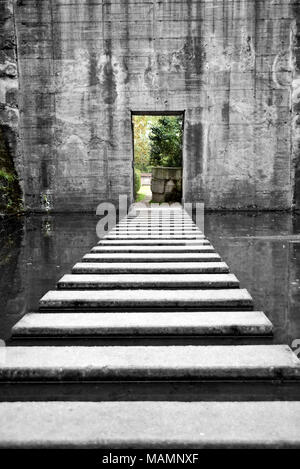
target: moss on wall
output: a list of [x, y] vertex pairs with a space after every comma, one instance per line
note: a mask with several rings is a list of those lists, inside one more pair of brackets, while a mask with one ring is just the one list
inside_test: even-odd
[[0, 129], [0, 213], [14, 213], [19, 212], [23, 209], [22, 200], [22, 196], [17, 174], [15, 170], [13, 160], [10, 154], [9, 145], [9, 141], [10, 129], [3, 126]]

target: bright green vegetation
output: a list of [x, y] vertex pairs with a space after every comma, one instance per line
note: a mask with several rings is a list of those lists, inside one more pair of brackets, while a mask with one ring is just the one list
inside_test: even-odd
[[159, 119], [158, 123], [151, 128], [151, 132], [149, 136], [150, 142], [150, 163], [152, 166], [175, 167], [180, 167], [182, 164], [182, 118], [177, 116], [164, 116]]
[[143, 172], [151, 172], [152, 166], [181, 166], [182, 160], [182, 148], [183, 122], [181, 116], [155, 116], [137, 115], [133, 116], [134, 132], [134, 159], [135, 167]]
[[141, 171], [139, 169], [135, 168], [134, 171], [134, 191], [135, 195], [137, 195], [141, 187]]

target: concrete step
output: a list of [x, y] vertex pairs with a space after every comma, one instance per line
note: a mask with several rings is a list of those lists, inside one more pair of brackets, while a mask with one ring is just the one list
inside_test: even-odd
[[184, 225], [196, 227], [197, 225], [191, 220], [187, 220], [183, 219], [177, 220], [170, 218], [162, 218], [164, 219], [156, 218], [151, 219], [153, 218], [146, 219], [140, 218], [138, 216], [138, 218], [121, 221], [120, 222], [116, 224], [116, 226], [129, 225], [131, 224], [142, 223], [146, 224], [151, 223], [156, 223], [164, 225]]
[[182, 310], [221, 309], [219, 310], [242, 309], [253, 310], [253, 301], [247, 290], [235, 288], [234, 289], [206, 290], [157, 290], [153, 289], [125, 290], [52, 290], [45, 294], [40, 301], [40, 310], [50, 310], [64, 309], [74, 311], [74, 309], [82, 309], [100, 311], [107, 310], [108, 307], [114, 310], [121, 310], [125, 311], [129, 309], [138, 310], [143, 310], [147, 309], [158, 310], [177, 309]]
[[6, 347], [5, 352], [5, 360], [1, 360], [0, 371], [0, 382], [29, 381], [38, 381], [46, 379], [50, 381], [84, 381], [91, 380], [106, 381], [111, 379], [124, 380], [135, 379], [156, 380], [194, 380], [257, 379], [275, 380], [283, 379], [300, 381], [300, 361], [288, 346], [282, 345], [261, 345], [257, 346], [217, 346], [195, 347], [191, 346], [179, 347], [30, 347]]
[[176, 236], [181, 235], [199, 235], [204, 234], [200, 231], [196, 230], [189, 230], [185, 229], [179, 230], [180, 229], [173, 230], [172, 228], [168, 228], [160, 229], [157, 227], [153, 227], [149, 226], [149, 227], [136, 228], [132, 229], [128, 228], [120, 229], [115, 229], [110, 231], [109, 234], [114, 235], [114, 234], [121, 235], [127, 234], [130, 235], [150, 233], [156, 235], [156, 234], [165, 235], [167, 236], [170, 235]]
[[151, 245], [145, 245], [147, 246], [139, 245], [133, 245], [121, 246], [117, 245], [101, 246], [97, 246], [92, 249], [91, 252], [96, 253], [134, 253], [138, 252], [143, 253], [152, 253], [156, 252], [169, 253], [193, 253], [214, 252], [214, 247], [206, 243], [201, 245], [178, 246], [170, 245], [161, 246]]
[[136, 219], [136, 220], [121, 222], [116, 225], [116, 227], [125, 227], [144, 226], [155, 225], [163, 227], [170, 227], [168, 226], [176, 227], [199, 228], [193, 222], [181, 221], [169, 221], [151, 220], [147, 221]]
[[[211, 449], [300, 449], [300, 402], [295, 401], [289, 402], [176, 402], [63, 402], [59, 402], [13, 402], [0, 404], [0, 448], [23, 449], [60, 449], [131, 449], [180, 449], [184, 448]], [[157, 462], [159, 454], [155, 456]]]
[[193, 234], [189, 235], [183, 234], [182, 235], [172, 234], [164, 235], [166, 234], [157, 234], [145, 232], [146, 233], [134, 234], [109, 234], [105, 235], [102, 239], [112, 240], [115, 239], [129, 239], [133, 240], [138, 239], [159, 239], [163, 240], [166, 239], [191, 240], [196, 240], [205, 239], [204, 235], [202, 234]]
[[239, 288], [239, 280], [232, 274], [186, 274], [183, 276], [179, 274], [129, 274], [101, 275], [97, 274], [87, 275], [88, 274], [80, 275], [75, 275], [66, 274], [59, 280], [57, 285], [59, 289], [152, 289], [177, 289], [181, 288], [185, 289], [206, 288]]
[[223, 262], [177, 262], [179, 263], [171, 262], [148, 262], [144, 263], [106, 262], [83, 262], [79, 263], [76, 263], [72, 270], [72, 273], [77, 274], [102, 274], [100, 273], [113, 274], [126, 273], [161, 274], [165, 273], [170, 274], [181, 274], [194, 273], [198, 274], [203, 273], [229, 273], [229, 268], [227, 264]]
[[131, 229], [114, 229], [109, 232], [110, 235], [127, 235], [125, 234], [132, 235], [148, 234], [150, 233], [154, 235], [160, 234], [159, 235], [161, 236], [166, 235], [166, 236], [170, 235], [175, 236], [182, 236], [180, 235], [189, 236], [187, 235], [194, 236], [201, 235], [202, 233], [201, 231], [195, 230], [188, 230], [184, 229], [180, 230], [176, 230], [170, 229], [172, 228], [162, 230], [156, 227], [155, 228], [151, 227], [147, 227], [149, 228], [145, 228], [137, 229], [139, 228]]
[[117, 346], [105, 347], [37, 347], [6, 347], [0, 367], [0, 397], [1, 401], [30, 400], [79, 400], [122, 400], [122, 396], [127, 400], [228, 400], [228, 395], [233, 400], [274, 400], [284, 392], [287, 400], [299, 400], [300, 382], [300, 361], [288, 346], [273, 345], [243, 346], [159, 346], [121, 347]]
[[143, 232], [148, 232], [150, 231], [154, 233], [165, 234], [170, 234], [168, 233], [177, 234], [203, 234], [203, 232], [199, 230], [192, 228], [181, 227], [176, 228], [170, 227], [161, 227], [154, 225], [142, 226], [138, 225], [133, 227], [119, 227], [110, 231], [110, 233], [126, 233], [133, 234]]
[[146, 229], [150, 229], [167, 230], [171, 229], [175, 231], [182, 231], [184, 230], [189, 231], [193, 231], [191, 232], [197, 231], [201, 232], [201, 231], [197, 226], [193, 225], [184, 225], [186, 224], [178, 225], [172, 225], [168, 223], [164, 224], [156, 223], [152, 222], [154, 223], [136, 223], [132, 225], [117, 225], [112, 229], [121, 230], [127, 230]]
[[120, 240], [118, 239], [112, 240], [108, 240], [102, 239], [96, 244], [103, 246], [125, 246], [135, 244], [133, 245], [150, 246], [170, 246], [168, 245], [175, 246], [197, 246], [208, 245], [210, 244], [208, 240], [203, 238], [198, 240], [177, 240], [167, 239], [161, 240], [157, 239], [133, 240], [135, 241], [124, 239]]
[[271, 336], [274, 327], [262, 311], [211, 311], [206, 312], [140, 313], [50, 313], [46, 314], [38, 313], [27, 314], [12, 328], [12, 337], [16, 338], [69, 337], [155, 337], [166, 337], [175, 336], [179, 337], [190, 336]]
[[160, 263], [169, 262], [216, 262], [221, 260], [220, 256], [215, 253], [119, 253], [103, 254], [91, 253], [86, 255], [82, 258], [82, 262], [117, 262], [121, 263], [123, 262], [127, 263], [131, 262], [135, 263], [156, 262]]

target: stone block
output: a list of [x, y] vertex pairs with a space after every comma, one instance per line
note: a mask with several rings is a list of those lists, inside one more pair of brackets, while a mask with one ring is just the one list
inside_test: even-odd
[[165, 191], [165, 180], [163, 179], [152, 178], [151, 185], [151, 189], [152, 193], [159, 194], [163, 194]]

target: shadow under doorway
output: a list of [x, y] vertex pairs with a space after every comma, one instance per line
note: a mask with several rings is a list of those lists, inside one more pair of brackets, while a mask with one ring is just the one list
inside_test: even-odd
[[134, 202], [142, 202], [146, 204], [167, 202], [172, 203], [182, 201], [182, 155], [184, 123], [184, 111], [162, 112], [140, 112], [134, 111], [132, 115], [133, 164], [134, 198]]

